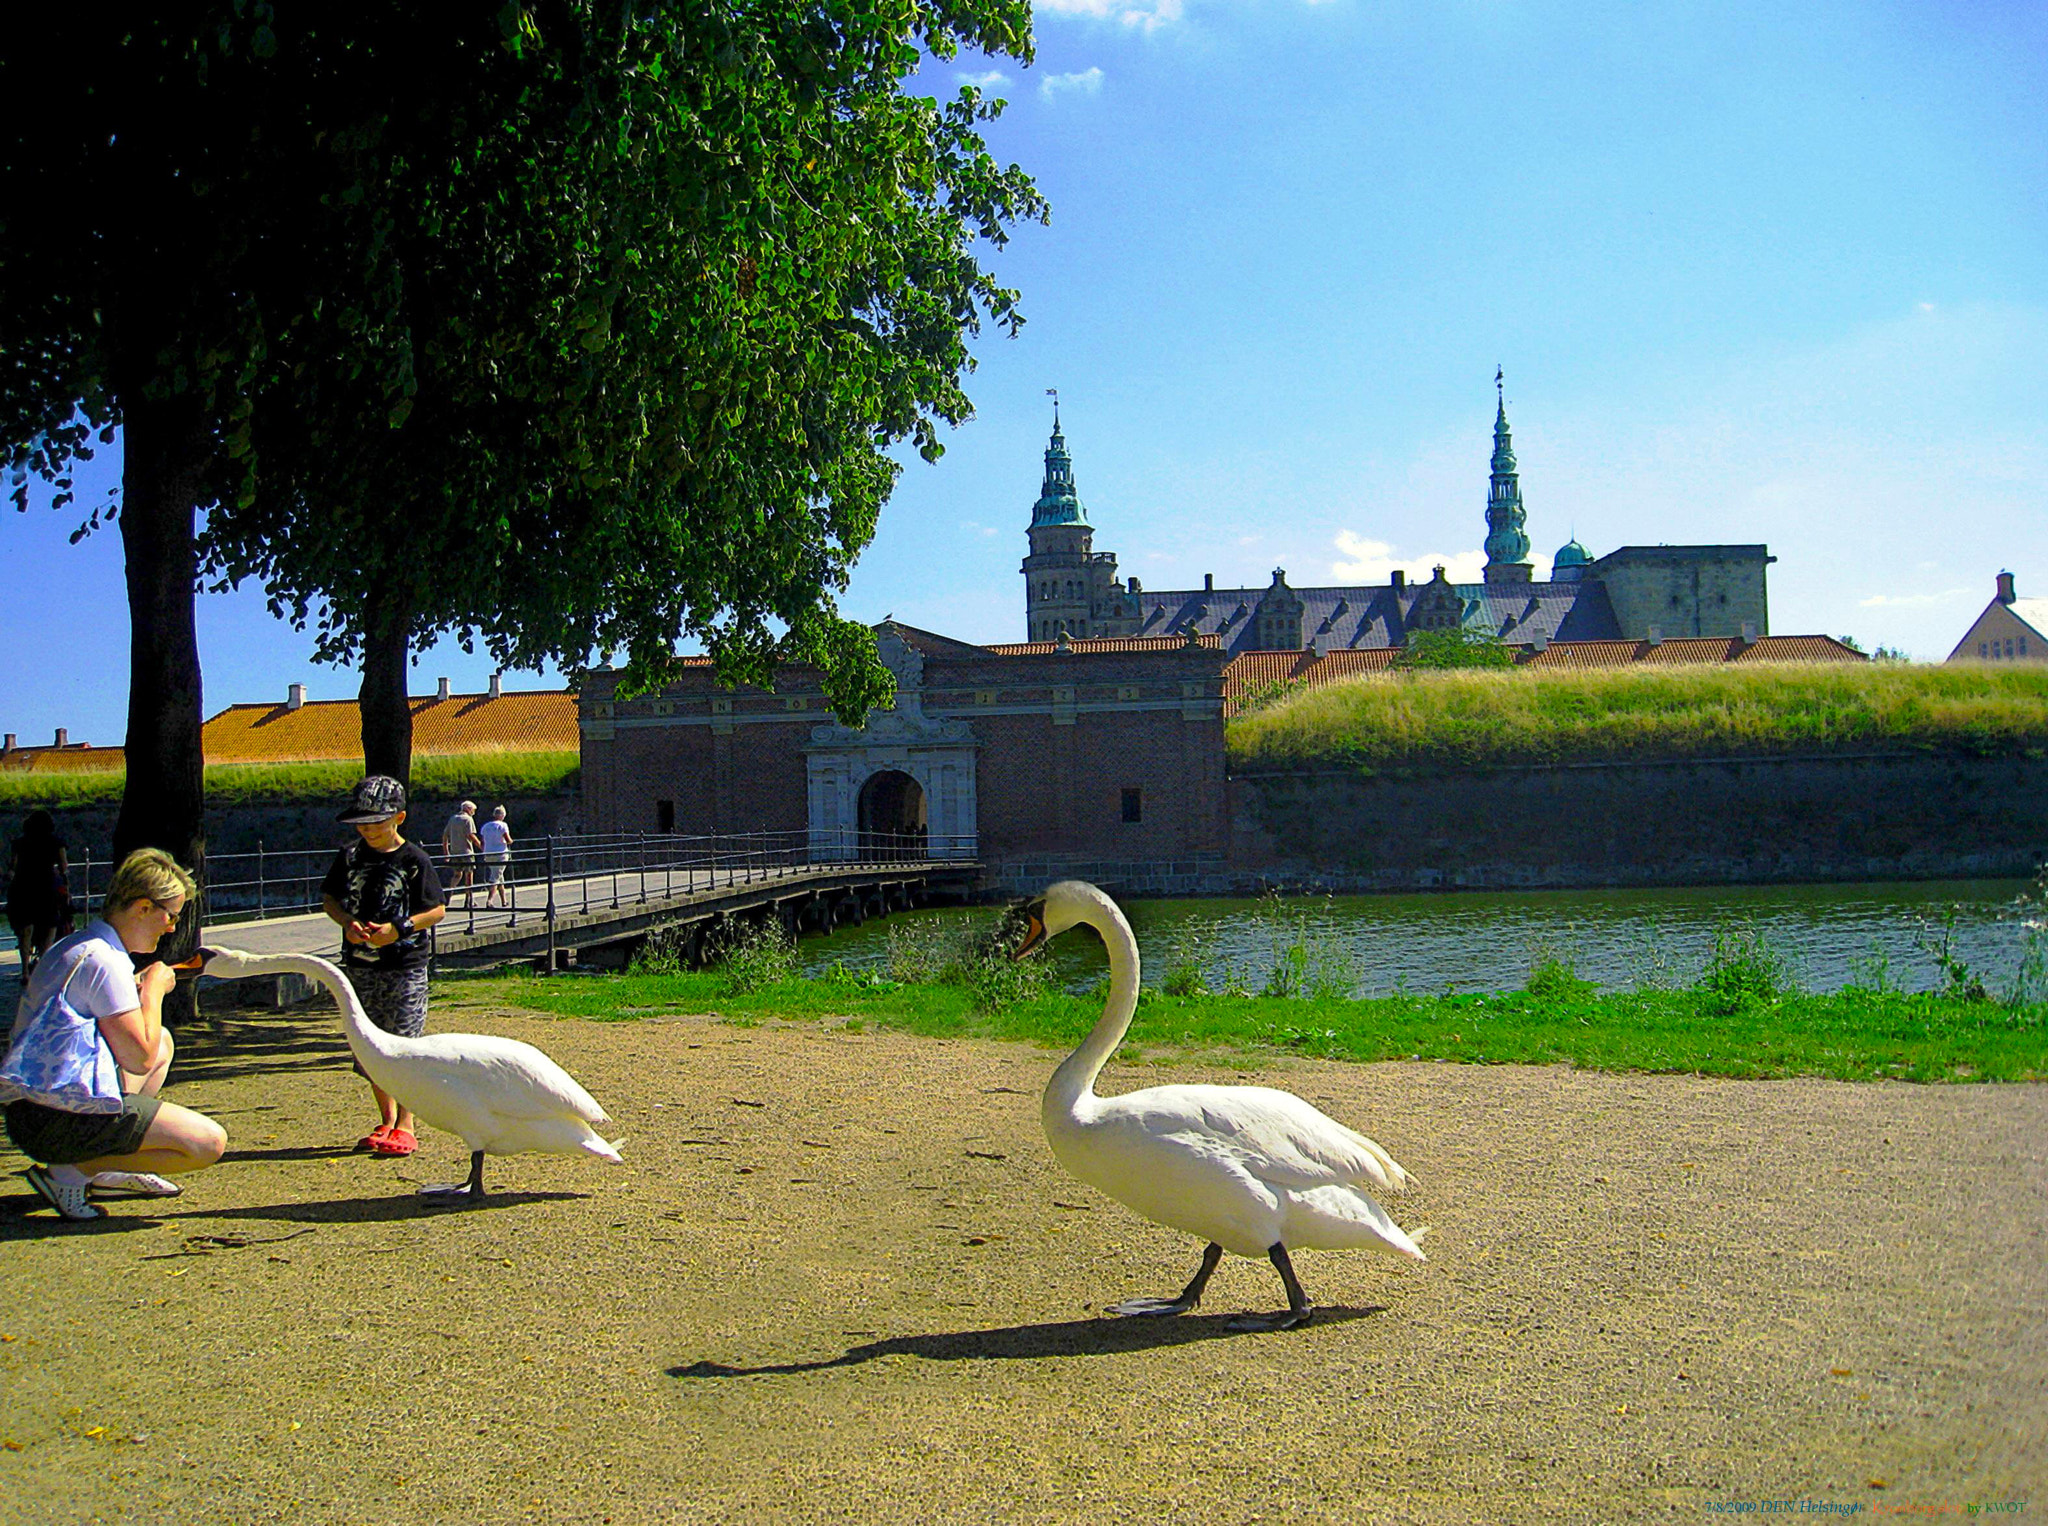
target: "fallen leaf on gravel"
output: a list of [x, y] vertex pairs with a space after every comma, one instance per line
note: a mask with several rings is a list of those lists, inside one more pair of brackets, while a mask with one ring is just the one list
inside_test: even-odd
[[1837, 1367], [1830, 1369], [1830, 1375], [1839, 1378], [1845, 1378], [1853, 1375], [1851, 1369]]
[[0, 1445], [11, 1451], [18, 1452], [23, 1451], [23, 1443], [10, 1438], [0, 1440]]

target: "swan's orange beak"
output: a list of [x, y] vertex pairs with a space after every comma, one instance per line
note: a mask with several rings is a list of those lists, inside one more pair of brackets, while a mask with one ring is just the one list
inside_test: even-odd
[[1044, 921], [1045, 902], [1040, 898], [1021, 909], [1027, 923], [1026, 935], [1012, 955], [1013, 960], [1021, 960], [1047, 939], [1047, 933]]
[[182, 980], [195, 978], [204, 971], [206, 965], [216, 952], [212, 949], [201, 947], [191, 958], [170, 966]]

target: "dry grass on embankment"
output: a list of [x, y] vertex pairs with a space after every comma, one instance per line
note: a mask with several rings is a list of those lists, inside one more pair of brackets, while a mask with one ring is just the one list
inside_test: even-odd
[[2009, 755], [2048, 749], [2048, 668], [1841, 663], [1753, 665], [1704, 669], [1420, 672], [1358, 678], [1300, 691], [1232, 721], [1227, 732], [1231, 767], [1238, 771], [1316, 766], [1458, 766], [1782, 755], [1917, 749]]

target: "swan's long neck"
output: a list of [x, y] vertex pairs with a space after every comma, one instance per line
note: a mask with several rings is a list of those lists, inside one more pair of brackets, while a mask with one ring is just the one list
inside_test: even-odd
[[353, 988], [343, 971], [326, 959], [304, 954], [277, 954], [258, 957], [244, 957], [235, 973], [241, 975], [298, 974], [308, 976], [328, 991], [336, 1001], [352, 1048], [360, 1055], [365, 1051], [379, 1057], [392, 1057], [399, 1051], [401, 1041], [370, 1023]]
[[1103, 1014], [1085, 1039], [1056, 1071], [1046, 1091], [1043, 1107], [1046, 1119], [1071, 1118], [1084, 1099], [1092, 1098], [1095, 1079], [1127, 1033], [1135, 1013], [1140, 979], [1140, 965], [1137, 944], [1127, 922], [1113, 903], [1106, 902], [1080, 919], [1100, 932], [1107, 950], [1109, 973], [1108, 994]]

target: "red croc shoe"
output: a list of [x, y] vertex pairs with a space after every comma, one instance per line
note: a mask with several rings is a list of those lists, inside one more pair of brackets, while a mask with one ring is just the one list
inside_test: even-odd
[[393, 1125], [379, 1125], [376, 1129], [358, 1141], [353, 1148], [356, 1153], [373, 1153], [379, 1150], [391, 1131]]
[[382, 1140], [373, 1147], [372, 1154], [385, 1157], [401, 1157], [413, 1155], [418, 1147], [416, 1136], [410, 1131], [394, 1126], [387, 1132]]

